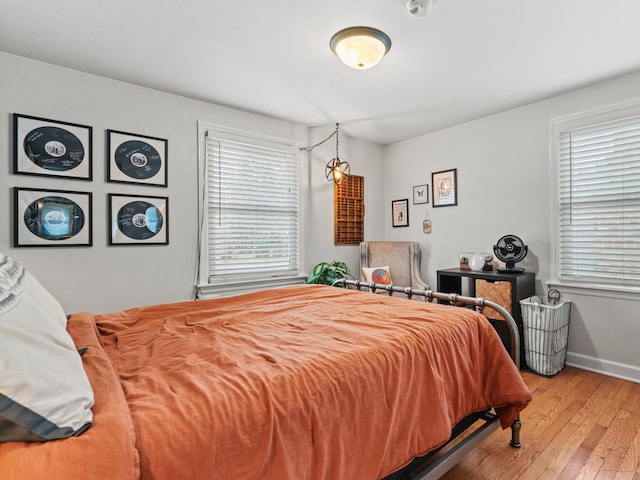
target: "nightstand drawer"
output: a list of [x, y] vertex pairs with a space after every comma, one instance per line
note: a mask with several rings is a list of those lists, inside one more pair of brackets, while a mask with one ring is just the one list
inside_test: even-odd
[[[475, 293], [476, 297], [483, 297], [500, 305], [506, 309], [509, 313], [513, 314], [512, 309], [512, 283], [505, 281], [497, 281], [493, 282], [482, 279], [475, 279]], [[486, 307], [483, 313], [486, 317], [494, 319], [504, 320], [503, 316], [493, 309]]]

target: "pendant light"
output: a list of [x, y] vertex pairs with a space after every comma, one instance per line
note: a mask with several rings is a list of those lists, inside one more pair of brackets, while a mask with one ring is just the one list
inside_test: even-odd
[[336, 129], [334, 133], [336, 136], [336, 156], [328, 162], [325, 168], [325, 175], [328, 181], [333, 181], [336, 185], [340, 185], [349, 175], [350, 171], [349, 163], [339, 157], [338, 149], [339, 141], [339, 124], [336, 124]]

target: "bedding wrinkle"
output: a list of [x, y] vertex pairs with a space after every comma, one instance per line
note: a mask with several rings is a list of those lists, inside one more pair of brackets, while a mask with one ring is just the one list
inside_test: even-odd
[[[93, 439], [92, 452], [98, 451], [96, 465], [112, 464], [119, 470], [114, 479], [172, 480], [181, 479], [306, 480], [379, 479], [399, 469], [413, 459], [446, 442], [456, 421], [477, 410], [496, 405], [504, 428], [530, 400], [530, 394], [490, 324], [478, 313], [464, 309], [318, 285], [300, 285], [218, 299], [155, 305], [100, 315], [74, 315], [71, 320], [74, 340], [88, 346], [88, 374], [96, 390], [95, 425], [77, 440], [79, 448], [87, 448], [83, 438]], [[76, 458], [88, 475], [70, 475], [65, 478], [103, 478], [107, 468], [97, 475], [87, 464], [94, 460]], [[50, 455], [78, 455], [81, 450], [66, 447], [43, 450], [50, 461]], [[94, 340], [86, 340], [73, 326], [88, 321]], [[17, 453], [0, 446], [0, 456]], [[112, 373], [102, 379], [98, 368]], [[16, 476], [21, 480], [50, 477]], [[27, 458], [24, 453], [20, 445], [17, 456]]]

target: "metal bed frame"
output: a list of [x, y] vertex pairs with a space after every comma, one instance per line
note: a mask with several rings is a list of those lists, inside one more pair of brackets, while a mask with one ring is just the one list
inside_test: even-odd
[[[450, 440], [446, 444], [422, 457], [417, 458], [401, 470], [389, 476], [384, 480], [398, 480], [408, 478], [419, 480], [432, 480], [440, 478], [459, 462], [470, 452], [500, 427], [498, 415], [488, 410], [470, 415], [454, 427]], [[415, 296], [424, 297], [425, 301], [436, 301], [459, 307], [475, 307], [481, 314], [485, 307], [489, 307], [500, 313], [504, 318], [509, 329], [511, 338], [511, 357], [517, 368], [520, 369], [520, 334], [516, 323], [511, 314], [502, 306], [492, 301], [482, 298], [464, 296], [453, 293], [445, 293], [373, 283], [343, 278], [336, 281], [331, 285], [338, 287], [355, 288], [359, 290], [367, 290], [373, 293], [380, 291], [385, 291], [391, 296], [395, 293], [403, 294], [409, 299]], [[483, 422], [445, 453], [434, 460], [422, 470], [420, 466], [428, 461], [458, 437], [478, 420]], [[521, 446], [520, 439], [521, 422], [518, 415], [511, 426], [511, 436], [510, 445], [517, 449]]]

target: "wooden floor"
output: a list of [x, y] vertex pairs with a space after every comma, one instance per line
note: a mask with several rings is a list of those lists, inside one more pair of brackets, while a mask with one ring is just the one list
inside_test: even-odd
[[548, 378], [525, 372], [523, 376], [533, 395], [532, 403], [522, 412], [521, 449], [509, 447], [510, 431], [497, 431], [442, 478], [448, 480], [509, 480], [513, 479], [534, 480], [576, 480], [640, 480], [640, 385], [570, 367], [566, 368], [554, 377]]

